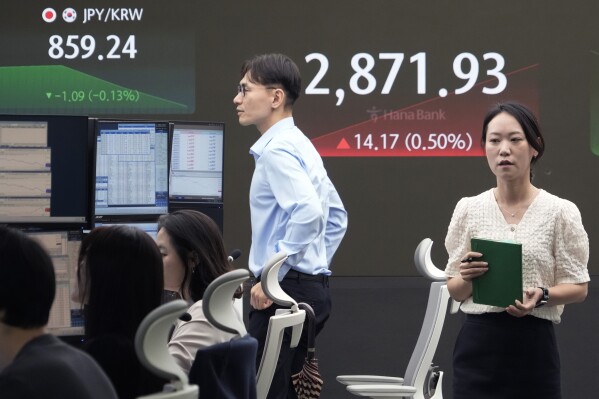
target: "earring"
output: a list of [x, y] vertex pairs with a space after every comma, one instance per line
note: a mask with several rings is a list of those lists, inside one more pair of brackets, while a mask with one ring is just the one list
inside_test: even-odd
[[198, 268], [199, 262], [199, 258], [198, 254], [194, 251], [189, 255], [189, 259], [188, 261], [191, 265], [191, 270], [192, 274], [195, 273], [197, 266]]

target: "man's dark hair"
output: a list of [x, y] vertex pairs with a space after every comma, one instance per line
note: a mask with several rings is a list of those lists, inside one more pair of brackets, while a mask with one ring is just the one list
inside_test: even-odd
[[286, 93], [287, 97], [287, 101], [286, 105], [293, 105], [301, 93], [301, 78], [298, 67], [288, 56], [281, 54], [264, 54], [255, 56], [245, 61], [242, 66], [241, 73], [242, 79], [247, 73], [250, 81], [256, 83], [266, 86], [272, 86], [281, 87]]
[[0, 312], [5, 312], [1, 320], [4, 324], [15, 327], [27, 329], [42, 327], [48, 323], [50, 310], [55, 296], [55, 276], [53, 264], [51, 258], [40, 244], [20, 231], [12, 228], [0, 226]]

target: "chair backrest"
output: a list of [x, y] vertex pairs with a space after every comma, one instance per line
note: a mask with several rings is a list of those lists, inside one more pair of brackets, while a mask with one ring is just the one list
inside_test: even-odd
[[274, 302], [281, 306], [293, 308], [293, 307], [297, 307], [297, 302], [286, 293], [282, 289], [278, 281], [278, 274], [281, 267], [288, 258], [287, 254], [283, 252], [278, 252], [269, 259], [264, 266], [261, 276], [262, 288], [265, 294]]
[[447, 311], [447, 306], [450, 298], [445, 282], [433, 282], [430, 287], [428, 301], [425, 316], [417, 342], [405, 372], [404, 375], [404, 385], [412, 386], [421, 391], [425, 382], [428, 371], [431, 365], [437, 348]]
[[423, 276], [433, 281], [430, 287], [428, 301], [424, 319], [418, 339], [404, 375], [404, 385], [416, 387], [417, 392], [422, 392], [426, 378], [439, 342], [450, 299], [444, 272], [436, 267], [431, 259], [432, 240], [425, 238], [415, 250], [414, 259], [416, 267]]
[[266, 295], [275, 303], [281, 306], [289, 307], [289, 309], [277, 309], [275, 315], [270, 318], [265, 344], [260, 364], [257, 375], [257, 398], [262, 399], [266, 398], [273, 378], [281, 347], [285, 328], [292, 327], [292, 333], [290, 347], [295, 347], [298, 345], [306, 315], [305, 310], [299, 308], [297, 302], [281, 289], [278, 279], [278, 274], [281, 267], [287, 258], [285, 253], [279, 252], [269, 259], [263, 269], [261, 277], [261, 282], [262, 288]]
[[235, 292], [243, 282], [250, 277], [250, 272], [245, 269], [237, 269], [226, 273], [213, 280], [206, 289], [203, 296], [202, 305], [204, 314], [210, 323], [222, 330], [242, 337], [247, 334], [246, 327], [240, 319], [234, 307], [233, 296]]
[[[444, 271], [435, 266], [431, 258], [431, 252], [433, 241], [429, 238], [425, 238], [420, 242], [415, 251], [414, 258], [415, 265], [420, 274], [432, 281], [446, 281], [447, 278]], [[450, 313], [453, 314], [457, 313], [461, 304], [461, 303], [450, 298]]]
[[175, 300], [162, 305], [148, 314], [140, 324], [137, 330], [135, 338], [135, 350], [140, 361], [148, 370], [161, 377], [170, 380], [172, 392], [162, 392], [146, 397], [175, 398], [198, 398], [198, 387], [194, 385], [189, 385], [187, 375], [178, 365], [168, 351], [168, 337], [174, 323], [188, 308], [187, 302], [183, 300]]
[[422, 276], [427, 278], [432, 281], [446, 281], [447, 278], [443, 270], [441, 270], [434, 265], [431, 258], [431, 253], [433, 242], [430, 238], [425, 238], [420, 242], [415, 251], [414, 256], [414, 262], [417, 269]]

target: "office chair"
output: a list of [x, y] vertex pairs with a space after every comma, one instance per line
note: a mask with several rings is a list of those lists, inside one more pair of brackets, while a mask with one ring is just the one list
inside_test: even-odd
[[290, 348], [297, 347], [301, 336], [303, 325], [306, 315], [305, 310], [299, 308], [297, 302], [282, 290], [278, 280], [278, 274], [281, 267], [287, 258], [287, 255], [283, 252], [279, 252], [272, 256], [266, 263], [261, 275], [261, 283], [264, 293], [275, 303], [281, 306], [287, 307], [290, 309], [277, 309], [275, 314], [270, 319], [264, 348], [257, 376], [257, 395], [258, 399], [265, 399], [268, 393], [274, 374], [283, 340], [284, 330], [290, 326], [292, 329]]
[[162, 305], [151, 312], [146, 316], [138, 328], [135, 337], [135, 350], [140, 361], [148, 370], [161, 377], [172, 382], [166, 385], [164, 391], [137, 398], [140, 399], [198, 399], [198, 385], [189, 385], [187, 376], [169, 353], [167, 344], [170, 331], [175, 321], [187, 310], [189, 305], [183, 300], [175, 300]]
[[430, 254], [433, 241], [426, 238], [417, 247], [414, 256], [414, 260], [417, 270], [425, 277], [433, 281], [430, 287], [426, 311], [422, 327], [415, 347], [407, 367], [403, 378], [371, 375], [346, 375], [338, 376], [337, 380], [347, 386], [347, 390], [356, 395], [374, 398], [403, 397], [412, 397], [416, 399], [442, 399], [442, 386], [443, 372], [437, 372], [431, 367], [434, 354], [438, 345], [450, 298], [447, 288], [445, 274], [433, 264]]
[[215, 279], [206, 289], [203, 296], [202, 305], [204, 314], [210, 323], [223, 331], [236, 335], [229, 341], [217, 344], [198, 350], [195, 359], [189, 372], [189, 379], [191, 383], [199, 385], [202, 398], [256, 399], [256, 360], [258, 344], [256, 339], [248, 335], [245, 326], [236, 313], [233, 297], [236, 290], [250, 275], [249, 271], [244, 269], [237, 269], [224, 274]]

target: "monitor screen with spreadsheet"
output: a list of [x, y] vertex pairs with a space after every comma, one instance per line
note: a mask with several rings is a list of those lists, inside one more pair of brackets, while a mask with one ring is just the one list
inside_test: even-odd
[[88, 116], [0, 115], [0, 222], [15, 226], [46, 229], [51, 228], [87, 228], [91, 215], [90, 185], [91, 169], [91, 154], [93, 147], [93, 133], [88, 124]]
[[95, 120], [96, 141], [95, 154], [95, 221], [102, 221], [138, 219], [144, 220], [168, 212], [168, 146], [171, 123], [163, 121], [99, 120]]
[[84, 327], [82, 305], [71, 298], [76, 286], [78, 255], [84, 233], [80, 230], [58, 230], [53, 231], [33, 232], [25, 231], [29, 236], [38, 241], [51, 257], [54, 267], [56, 279], [56, 292], [47, 327], [50, 332], [56, 335], [66, 336], [83, 335]]
[[169, 176], [169, 202], [174, 203], [183, 203], [222, 202], [223, 198], [224, 123], [220, 122], [185, 121], [174, 121], [171, 143], [171, 158]]

